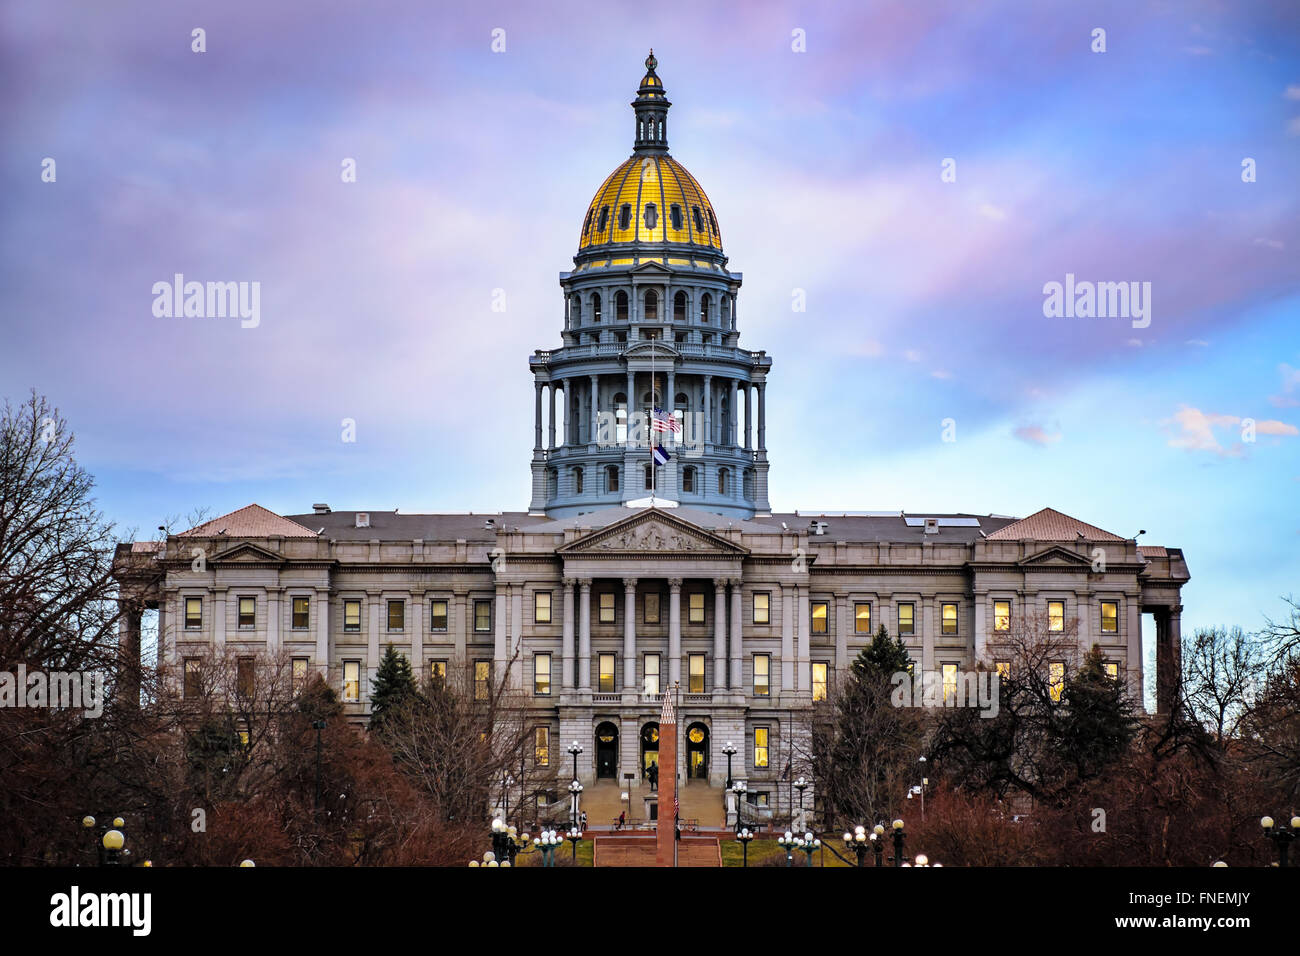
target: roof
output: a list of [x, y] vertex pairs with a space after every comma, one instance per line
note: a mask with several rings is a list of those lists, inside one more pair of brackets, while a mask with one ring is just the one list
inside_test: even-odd
[[179, 535], [183, 537], [210, 537], [221, 536], [258, 538], [276, 536], [292, 538], [315, 537], [314, 533], [302, 524], [281, 516], [255, 503], [205, 522]]
[[[495, 541], [497, 528], [531, 530], [528, 526], [549, 520], [523, 512], [468, 513], [403, 513], [393, 510], [368, 512], [359, 509], [354, 511], [333, 511], [323, 514], [312, 513], [287, 516], [290, 520], [305, 528], [313, 535], [319, 531], [323, 537], [339, 540], [368, 541], [374, 539], [394, 541], [401, 540], [453, 541], [458, 540], [487, 542]], [[369, 514], [368, 527], [356, 527], [357, 512]]]
[[1139, 554], [1144, 557], [1167, 557], [1168, 553], [1166, 548], [1162, 546], [1139, 546], [1138, 549]]
[[987, 536], [992, 540], [1073, 541], [1080, 537], [1092, 541], [1122, 541], [1126, 539], [1050, 508], [1045, 508], [1027, 517], [1011, 523]]

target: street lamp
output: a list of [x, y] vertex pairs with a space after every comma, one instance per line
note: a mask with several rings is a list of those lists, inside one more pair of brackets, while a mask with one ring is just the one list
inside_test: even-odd
[[878, 869], [883, 866], [884, 838], [885, 830], [884, 825], [877, 824], [872, 830], [870, 837], [875, 857], [875, 865]]
[[750, 842], [755, 838], [755, 834], [746, 827], [741, 827], [736, 834], [736, 840], [740, 842], [742, 846], [742, 866], [747, 868], [747, 849]]
[[893, 834], [894, 850], [893, 863], [895, 867], [901, 867], [904, 865], [903, 858], [903, 847], [905, 838], [904, 827], [904, 821], [901, 819], [895, 819], [892, 824]]
[[579, 809], [580, 795], [583, 790], [582, 784], [575, 778], [570, 784], [568, 788], [571, 796], [571, 825], [576, 828], [579, 823]]
[[792, 866], [793, 850], [801, 850], [807, 854], [807, 866], [811, 867], [813, 852], [822, 845], [820, 839], [816, 839], [811, 832], [807, 832], [801, 837], [794, 834], [787, 830], [783, 836], [779, 836], [777, 841], [787, 852], [787, 866]]
[[1289, 827], [1276, 827], [1273, 818], [1265, 815], [1260, 821], [1264, 837], [1272, 841], [1277, 849], [1278, 857], [1277, 867], [1288, 867], [1288, 849], [1290, 844], [1300, 830], [1300, 816], [1292, 816]]
[[579, 754], [583, 753], [583, 748], [575, 739], [567, 750], [573, 756], [573, 778], [576, 782], [578, 778], [577, 760]]
[[747, 794], [747, 784], [743, 781], [735, 781], [730, 788], [735, 797], [736, 805], [736, 827], [739, 832], [741, 826], [741, 806]]
[[874, 832], [869, 834], [863, 825], [855, 826], [853, 831], [846, 831], [843, 835], [843, 840], [847, 848], [851, 849], [856, 855], [858, 868], [862, 868], [869, 848], [876, 846], [876, 836]]
[[576, 849], [578, 844], [583, 838], [583, 831], [576, 826], [574, 826], [565, 834], [565, 838], [571, 842], [572, 846], [572, 859], [576, 864]]
[[554, 867], [554, 851], [563, 843], [563, 838], [559, 836], [555, 830], [544, 830], [533, 842], [535, 847], [542, 853], [543, 858], [542, 867]]
[[[125, 821], [120, 815], [112, 819], [111, 824], [100, 824], [96, 845], [99, 866], [121, 866], [120, 856], [129, 856], [131, 851], [123, 849], [125, 841]], [[97, 822], [95, 816], [87, 815], [81, 821], [83, 828], [89, 831], [96, 827]]]
[[732, 775], [732, 757], [738, 751], [732, 742], [728, 741], [724, 745], [721, 752], [727, 756], [727, 775], [726, 788], [731, 789], [733, 784]]
[[809, 785], [805, 778], [801, 776], [793, 783], [793, 787], [799, 791], [799, 814], [800, 822], [803, 823], [803, 796], [805, 790]]

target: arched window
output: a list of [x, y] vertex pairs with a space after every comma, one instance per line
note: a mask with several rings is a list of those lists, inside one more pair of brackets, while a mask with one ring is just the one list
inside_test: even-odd
[[710, 320], [711, 305], [712, 303], [710, 294], [704, 293], [701, 298], [700, 303], [700, 322], [703, 324], [708, 324]]
[[571, 323], [574, 325], [581, 325], [582, 320], [581, 299], [579, 295], [573, 295], [571, 301]]
[[683, 470], [682, 485], [682, 489], [684, 493], [695, 493], [696, 489], [696, 468], [693, 466], [688, 466]]
[[637, 124], [638, 135], [638, 139], [644, 139], [644, 121], [638, 119]]
[[682, 291], [678, 291], [674, 297], [674, 322], [684, 322], [687, 320], [687, 311], [688, 301], [686, 293]]
[[657, 207], [655, 203], [646, 203], [644, 209], [644, 220], [646, 228], [652, 230], [656, 227], [658, 219]]
[[662, 141], [664, 137], [664, 123], [662, 119], [658, 123], [658, 127], [657, 140]]
[[647, 290], [644, 299], [644, 316], [647, 321], [656, 321], [658, 318], [658, 298], [657, 293], [653, 290]]
[[670, 219], [673, 230], [681, 230], [683, 227], [683, 218], [682, 209], [679, 204], [672, 204], [670, 208]]
[[593, 323], [600, 323], [602, 316], [602, 306], [600, 293], [595, 293], [592, 297]]
[[582, 467], [577, 467], [573, 469], [574, 481], [574, 495], [582, 495], [584, 492], [584, 475]]
[[628, 321], [628, 297], [626, 292], [622, 291], [618, 291], [615, 296], [616, 314], [616, 321], [620, 323], [624, 323]]
[[619, 392], [614, 395], [613, 399], [616, 431], [615, 438], [618, 444], [625, 444], [627, 439], [628, 425], [628, 418], [627, 399], [625, 394]]
[[692, 212], [695, 229], [695, 232], [702, 234], [704, 231], [704, 224], [701, 215], [700, 208], [697, 206], [692, 206]]
[[599, 215], [599, 220], [597, 228], [597, 233], [603, 233], [607, 227], [609, 219], [609, 205], [603, 205]]
[[619, 212], [619, 229], [624, 230], [629, 229], [631, 221], [632, 209], [630, 204], [626, 203], [621, 205]]
[[689, 407], [689, 396], [685, 393], [678, 393], [675, 397], [673, 414], [682, 430], [678, 435], [685, 436], [685, 417]]
[[653, 487], [654, 470], [652, 464], [646, 464], [644, 467], [644, 489], [648, 491]]
[[718, 474], [718, 480], [717, 484], [718, 494], [725, 496], [729, 494], [728, 486], [729, 472], [727, 468], [720, 468]]
[[607, 492], [615, 493], [619, 491], [619, 469], [617, 465], [608, 465], [605, 470], [606, 480], [606, 488]]

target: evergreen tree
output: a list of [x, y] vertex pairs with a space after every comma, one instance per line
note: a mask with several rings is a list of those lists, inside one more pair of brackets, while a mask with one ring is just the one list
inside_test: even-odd
[[906, 645], [901, 638], [891, 637], [883, 623], [878, 629], [870, 644], [864, 647], [851, 666], [853, 677], [859, 681], [880, 679], [888, 683], [894, 673], [908, 670], [912, 662]]
[[418, 691], [409, 660], [389, 643], [372, 682], [371, 707], [371, 730], [380, 726], [387, 715], [403, 704], [414, 698]]
[[1064, 707], [1054, 743], [1073, 762], [1078, 779], [1084, 780], [1099, 774], [1127, 752], [1139, 726], [1135, 704], [1126, 691], [1121, 681], [1106, 674], [1100, 649], [1095, 644], [1085, 656], [1080, 669], [1067, 679], [1062, 694]]

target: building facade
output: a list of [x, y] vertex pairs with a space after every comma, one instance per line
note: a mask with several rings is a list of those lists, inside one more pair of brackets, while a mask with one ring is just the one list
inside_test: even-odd
[[651, 55], [634, 103], [634, 152], [601, 186], [584, 214], [574, 270], [560, 275], [566, 309], [561, 347], [533, 354], [535, 440], [530, 509], [484, 515], [314, 510], [285, 517], [254, 504], [159, 542], [120, 548], [127, 641], [137, 641], [142, 610], [158, 610], [159, 661], [177, 675], [211, 648], [291, 658], [297, 671], [319, 671], [340, 694], [351, 718], [365, 720], [372, 678], [387, 644], [405, 653], [420, 676], [464, 667], [480, 679], [505, 674], [529, 699], [537, 732], [536, 756], [567, 780], [569, 742], [582, 745], [577, 772], [585, 784], [639, 778], [656, 757], [662, 694], [676, 694], [681, 765], [686, 776], [720, 788], [729, 772], [724, 746], [733, 744], [732, 776], [746, 781], [752, 801], [781, 813], [810, 748], [813, 709], [881, 624], [907, 642], [916, 669], [947, 687], [978, 665], [994, 667], [1016, 621], [1031, 617], [1074, 637], [1068, 669], [1093, 645], [1140, 699], [1143, 683], [1141, 615], [1155, 615], [1159, 708], [1165, 708], [1179, 660], [1181, 587], [1189, 578], [1181, 550], [1146, 546], [1047, 508], [1025, 518], [971, 514], [773, 513], [767, 502], [766, 389], [770, 358], [738, 346], [737, 300], [741, 276], [726, 269], [715, 211], [695, 179], [667, 153], [667, 102]]

